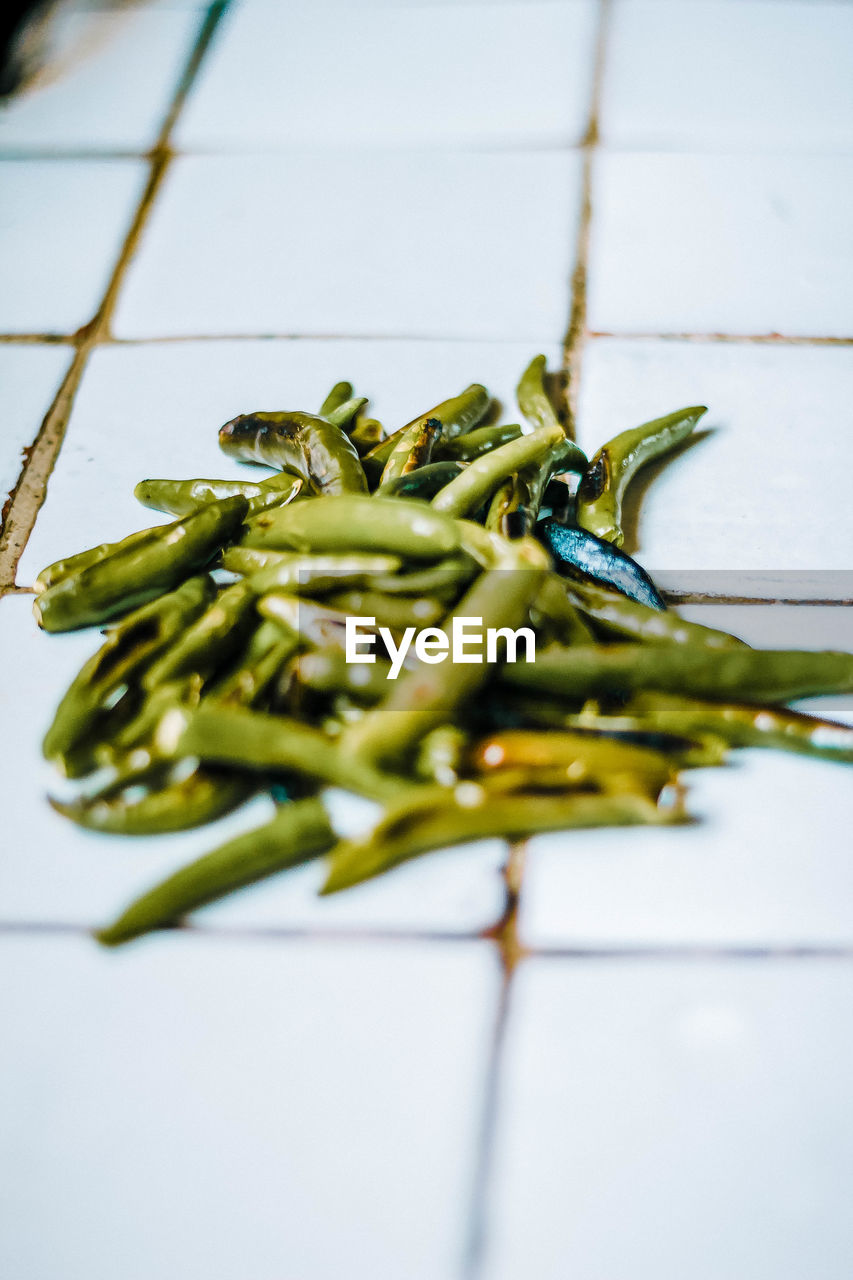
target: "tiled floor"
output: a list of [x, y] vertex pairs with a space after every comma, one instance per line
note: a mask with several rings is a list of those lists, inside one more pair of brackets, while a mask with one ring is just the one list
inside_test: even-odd
[[[196, 914], [189, 929], [107, 956], [85, 934], [159, 875], [264, 816], [260, 798], [209, 830], [120, 843], [70, 828], [43, 801], [57, 783], [39, 757], [39, 739], [59, 694], [96, 641], [91, 634], [49, 638], [35, 628], [26, 589], [44, 562], [155, 520], [131, 492], [142, 476], [223, 472], [214, 429], [240, 410], [318, 404], [334, 379], [348, 376], [391, 424], [478, 378], [512, 410], [515, 377], [535, 349], [574, 369], [580, 441], [589, 448], [624, 427], [690, 402], [710, 405], [702, 437], [638, 487], [628, 509], [629, 545], [666, 585], [695, 599], [684, 611], [758, 644], [853, 648], [853, 526], [849, 498], [853, 432], [853, 262], [848, 228], [853, 107], [848, 70], [853, 5], [815, 0], [367, 0], [280, 5], [271, 0], [140, 0], [117, 11], [89, 0], [60, 32], [61, 62], [0, 116], [0, 506], [13, 490], [48, 409], [59, 451], [47, 480], [44, 439], [10, 509], [32, 532], [19, 563], [0, 536], [0, 673], [0, 1006], [1, 1273], [19, 1280], [181, 1277], [388, 1280], [681, 1280], [845, 1280], [853, 1271], [848, 1188], [853, 1168], [849, 1081], [853, 1040], [853, 796], [845, 768], [747, 752], [730, 768], [691, 775], [689, 805], [698, 822], [680, 829], [537, 837], [515, 861], [521, 958], [507, 979], [490, 933], [507, 910], [503, 841], [483, 842], [416, 862], [351, 894], [319, 901], [311, 866]], [[54, 401], [74, 345], [84, 374], [74, 397]], [[336, 821], [355, 829], [370, 810], [336, 794]], [[853, 698], [836, 698], [825, 709], [853, 720]]]

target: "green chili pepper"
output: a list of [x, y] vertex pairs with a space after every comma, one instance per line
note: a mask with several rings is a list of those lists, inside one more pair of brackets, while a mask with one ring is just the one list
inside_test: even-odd
[[235, 654], [253, 625], [255, 593], [249, 583], [241, 581], [222, 591], [204, 614], [193, 623], [147, 670], [142, 679], [142, 687], [149, 691], [161, 683], [173, 680], [192, 673], [197, 673], [206, 679]]
[[399, 498], [347, 496], [319, 502], [309, 502], [263, 512], [248, 524], [244, 542], [253, 547], [319, 552], [357, 551], [387, 553], [415, 560], [436, 561], [451, 554], [459, 548], [459, 531], [452, 520], [419, 501]]
[[233, 496], [242, 496], [247, 499], [249, 515], [271, 506], [290, 501], [304, 489], [304, 481], [292, 470], [285, 470], [258, 482], [235, 480], [193, 479], [182, 481], [166, 479], [150, 479], [139, 482], [134, 489], [134, 495], [140, 503], [146, 507], [180, 516], [190, 514], [209, 502]]
[[116, 733], [109, 737], [97, 747], [97, 758], [101, 765], [122, 769], [122, 760], [138, 748], [145, 750], [163, 714], [176, 704], [187, 707], [196, 706], [200, 700], [203, 682], [200, 674], [194, 673], [159, 684], [148, 692], [137, 714]]
[[319, 416], [327, 417], [329, 413], [339, 408], [353, 397], [354, 386], [348, 381], [340, 381], [333, 386], [323, 402], [319, 410]]
[[292, 772], [352, 790], [374, 799], [386, 799], [398, 794], [400, 781], [378, 771], [364, 760], [344, 751], [323, 733], [296, 720], [237, 708], [202, 703], [195, 711], [186, 712], [176, 709], [163, 718], [157, 732], [156, 745], [162, 755], [191, 756], [205, 761], [252, 770], [271, 770]]
[[339, 842], [331, 851], [329, 875], [320, 893], [329, 894], [356, 885], [425, 852], [473, 840], [497, 836], [514, 839], [549, 830], [643, 824], [668, 825], [684, 818], [679, 808], [661, 808], [641, 794], [546, 796], [500, 795], [477, 783], [463, 782], [453, 789], [427, 787], [415, 789], [402, 797], [370, 835], [362, 839]]
[[499, 486], [495, 491], [490, 501], [485, 521], [485, 528], [489, 531], [503, 535], [502, 527], [504, 514], [507, 510], [512, 497], [515, 475], [509, 475]]
[[376, 419], [362, 417], [357, 420], [356, 424], [350, 433], [350, 439], [357, 451], [362, 457], [385, 439], [385, 432], [382, 423]]
[[540, 591], [531, 607], [531, 617], [535, 625], [542, 626], [551, 631], [556, 639], [563, 645], [594, 643], [594, 637], [582, 616], [569, 597], [560, 579], [554, 573], [548, 573], [544, 578]]
[[518, 424], [506, 424], [498, 426], [485, 426], [466, 433], [452, 440], [442, 441], [438, 450], [441, 459], [463, 463], [471, 461], [523, 435], [523, 428]]
[[424, 737], [419, 746], [415, 766], [415, 773], [421, 778], [445, 787], [455, 786], [461, 773], [468, 743], [467, 733], [456, 726], [448, 724], [437, 727]]
[[309, 860], [329, 848], [335, 838], [321, 800], [310, 798], [284, 805], [269, 824], [236, 838], [179, 870], [131, 904], [113, 924], [94, 935], [103, 944], [113, 946], [127, 942], [152, 930], [176, 923], [189, 913], [237, 889]]
[[713, 648], [745, 647], [744, 642], [727, 633], [691, 622], [670, 611], [663, 612], [596, 584], [557, 580], [556, 585], [574, 605], [592, 621], [594, 629], [608, 637], [613, 636], [632, 639], [645, 643], [691, 645]]
[[687, 437], [707, 410], [705, 406], [692, 406], [674, 412], [622, 433], [605, 444], [592, 458], [580, 484], [577, 497], [577, 520], [580, 527], [607, 541], [622, 546], [621, 507], [624, 491], [635, 473], [650, 461], [667, 453]]
[[782, 708], [711, 702], [656, 692], [637, 694], [624, 710], [663, 731], [689, 735], [699, 733], [716, 735], [735, 747], [770, 747], [839, 762], [853, 763], [853, 726], [819, 718]]
[[[299, 646], [298, 636], [294, 633], [282, 635], [280, 627], [269, 621], [261, 622], [247, 653], [237, 666], [218, 682], [206, 695], [207, 699], [229, 705], [252, 707], [257, 705]], [[264, 636], [265, 643], [259, 644], [257, 636]]]
[[219, 431], [219, 445], [228, 456], [276, 467], [290, 467], [322, 495], [366, 492], [367, 485], [357, 452], [343, 429], [321, 417], [304, 413], [269, 413], [260, 412], [240, 416], [225, 424]]
[[317, 554], [300, 553], [278, 564], [272, 564], [259, 570], [250, 579], [251, 588], [258, 596], [282, 590], [295, 594], [320, 594], [337, 589], [366, 586], [376, 574], [393, 574], [402, 564], [398, 557], [379, 554]]
[[509, 543], [499, 535], [485, 529], [473, 521], [462, 519], [456, 521], [461, 551], [484, 569], [498, 566], [511, 551]]
[[502, 668], [502, 679], [514, 686], [540, 690], [568, 697], [591, 697], [649, 689], [688, 694], [721, 701], [731, 698], [780, 702], [808, 696], [853, 692], [853, 654], [827, 651], [763, 650], [743, 648], [713, 649], [679, 645], [655, 646], [628, 644], [595, 648], [576, 646], [563, 650], [552, 649], [537, 656], [536, 663], [519, 662]]
[[294, 561], [300, 553], [277, 551], [235, 544], [224, 549], [219, 562], [220, 567], [231, 572], [249, 576], [273, 566], [283, 565]]
[[180, 778], [158, 789], [146, 791], [141, 797], [133, 796], [137, 786], [132, 782], [119, 789], [111, 788], [92, 798], [65, 803], [49, 797], [50, 804], [58, 812], [79, 826], [100, 832], [133, 836], [144, 836], [190, 829], [216, 820], [236, 808], [256, 789], [251, 779], [221, 771], [196, 769], [187, 777]]
[[473, 384], [459, 395], [441, 403], [392, 434], [364, 456], [363, 461], [366, 473], [371, 481], [377, 482], [395, 447], [403, 437], [430, 419], [437, 419], [442, 425], [444, 441], [450, 440], [477, 425], [489, 410], [490, 398], [486, 388], [479, 384]]
[[122, 689], [144, 669], [177, 636], [200, 615], [216, 589], [209, 576], [192, 578], [176, 590], [138, 609], [109, 630], [104, 644], [84, 665], [62, 699], [43, 741], [43, 755], [61, 765], [64, 756], [90, 733], [98, 718]]
[[471, 462], [461, 474], [438, 493], [432, 501], [432, 509], [456, 516], [465, 516], [489, 498], [507, 476], [530, 463], [543, 463], [550, 453], [565, 445], [566, 438], [560, 426], [543, 428], [526, 436], [520, 437]]
[[342, 403], [328, 413], [323, 415], [327, 421], [347, 431], [361, 410], [367, 403], [367, 397], [353, 397]]
[[497, 525], [498, 531], [508, 538], [517, 538], [532, 533], [539, 517], [544, 495], [553, 478], [571, 468], [576, 461], [577, 447], [567, 436], [562, 441], [544, 461], [523, 466], [512, 476], [511, 492], [505, 505], [500, 511]]
[[487, 772], [504, 768], [562, 768], [572, 783], [578, 786], [593, 785], [604, 791], [629, 792], [638, 789], [655, 798], [674, 777], [673, 765], [663, 754], [643, 747], [589, 734], [522, 730], [509, 730], [488, 736], [474, 747], [469, 761], [476, 772]]
[[433, 565], [392, 574], [382, 574], [372, 577], [369, 585], [374, 590], [387, 595], [425, 596], [444, 600], [451, 596], [455, 597], [479, 573], [479, 566], [469, 555], [459, 554], [447, 558]]
[[551, 426], [561, 426], [556, 412], [547, 393], [545, 385], [546, 366], [547, 362], [545, 354], [539, 354], [533, 358], [523, 373], [516, 389], [517, 400], [523, 416], [536, 428]]
[[384, 492], [387, 485], [397, 481], [419, 468], [429, 463], [435, 443], [441, 437], [443, 429], [441, 421], [437, 418], [428, 418], [424, 420], [419, 420], [411, 427], [406, 429], [395, 445], [381, 474], [379, 491]]
[[124, 551], [148, 541], [154, 532], [150, 527], [132, 534], [118, 542], [102, 544], [69, 557], [55, 562], [41, 570], [33, 585], [35, 593], [39, 595], [62, 580], [105, 559], [118, 551]]
[[256, 603], [260, 614], [283, 628], [286, 634], [292, 632], [304, 637], [313, 644], [344, 646], [347, 613], [318, 604], [301, 597], [280, 592], [263, 596]]
[[[561, 706], [512, 691], [502, 699], [501, 709], [520, 721], [540, 727], [566, 729], [577, 735], [584, 734], [648, 748], [665, 756], [677, 767], [706, 767], [719, 765], [725, 761], [729, 744], [719, 736], [701, 731], [692, 732], [688, 735], [661, 730], [642, 716], [621, 711], [617, 714], [600, 714], [597, 704], [586, 704], [580, 713], [569, 713]], [[594, 711], [588, 708], [595, 705]]]
[[491, 526], [505, 537], [513, 539], [532, 533], [538, 517], [542, 497], [549, 478], [546, 469], [534, 465], [522, 468], [511, 477], [508, 490], [493, 515], [490, 507]]
[[374, 664], [348, 663], [340, 649], [326, 648], [301, 654], [294, 663], [294, 676], [297, 684], [314, 692], [325, 694], [346, 694], [359, 702], [370, 704], [376, 703], [386, 696], [389, 687], [387, 678], [390, 670], [390, 663], [378, 658]]
[[463, 464], [452, 461], [443, 461], [427, 464], [387, 482], [383, 482], [381, 491], [383, 497], [395, 496], [428, 499], [432, 498], [436, 493], [462, 472]]
[[447, 612], [445, 606], [438, 601], [423, 596], [385, 595], [377, 591], [363, 590], [348, 590], [335, 593], [327, 598], [328, 605], [345, 613], [363, 617], [373, 617], [378, 626], [384, 626], [393, 630], [403, 630], [410, 626], [421, 628], [435, 625]]
[[208, 504], [189, 516], [153, 530], [151, 537], [110, 555], [62, 579], [39, 596], [34, 603], [34, 613], [40, 626], [51, 632], [68, 630], [104, 621], [173, 588], [191, 573], [207, 564], [219, 548], [236, 534], [247, 511], [246, 499], [236, 496]]
[[[438, 665], [419, 664], [416, 669], [401, 674], [385, 702], [365, 715], [361, 722], [345, 732], [346, 749], [363, 759], [401, 762], [413, 747], [427, 732], [453, 719], [460, 704], [474, 695], [489, 677], [490, 669], [486, 662], [463, 663], [446, 661]], [[541, 586], [543, 570], [548, 566], [543, 552], [531, 539], [508, 545], [499, 568], [488, 569], [477, 578], [450, 615], [449, 626], [452, 632], [453, 618], [480, 618], [484, 629], [518, 628], [525, 620], [530, 606]]]

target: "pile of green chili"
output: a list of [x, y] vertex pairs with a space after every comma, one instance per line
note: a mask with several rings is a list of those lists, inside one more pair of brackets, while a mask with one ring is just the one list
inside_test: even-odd
[[[853, 728], [797, 713], [783, 705], [796, 697], [853, 691], [853, 654], [753, 650], [733, 636], [689, 622], [668, 609], [647, 573], [620, 549], [622, 495], [637, 469], [683, 442], [706, 410], [686, 407], [614, 437], [589, 460], [564, 429], [553, 404], [543, 355], [535, 357], [516, 389], [524, 425], [496, 423], [497, 405], [478, 383], [388, 435], [349, 383], [337, 383], [317, 412], [257, 412], [238, 417], [219, 429], [220, 447], [232, 458], [276, 469], [258, 479], [148, 479], [134, 490], [140, 502], [176, 519], [49, 565], [36, 579], [35, 617], [50, 632], [108, 623], [104, 642], [68, 688], [44, 739], [44, 755], [80, 787], [74, 800], [50, 802], [72, 821], [96, 831], [132, 835], [174, 831], [213, 821], [263, 789], [277, 802], [274, 819], [188, 865], [145, 894], [97, 937], [111, 946], [181, 920], [188, 912], [276, 872], [326, 854], [325, 894], [357, 884], [430, 850], [489, 836], [516, 838], [547, 830], [685, 821], [682, 770], [722, 763], [731, 747], [766, 746], [853, 763]], [[447, 662], [406, 661], [393, 681], [382, 648], [411, 628], [450, 627], [454, 618], [480, 618], [484, 629], [532, 629], [537, 643], [534, 661]], [[329, 784], [360, 793], [383, 806], [374, 830], [358, 840], [336, 837], [321, 794]], [[344, 636], [351, 615], [375, 619], [375, 663], [347, 662]]]

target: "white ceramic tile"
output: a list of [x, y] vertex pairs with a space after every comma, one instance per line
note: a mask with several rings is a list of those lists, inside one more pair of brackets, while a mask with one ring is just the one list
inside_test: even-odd
[[[849, 944], [853, 938], [853, 868], [845, 839], [838, 839], [853, 819], [853, 795], [850, 767], [757, 749], [733, 754], [729, 767], [686, 772], [688, 812], [697, 819], [695, 825], [666, 829], [615, 829], [539, 836], [530, 841], [521, 904], [521, 931], [525, 942], [535, 946], [730, 945]], [[724, 627], [757, 647], [853, 649], [853, 609], [841, 607], [791, 606], [696, 606], [683, 609], [684, 615], [707, 625]], [[801, 709], [853, 723], [853, 704], [849, 698], [829, 697], [798, 702]]]
[[197, 12], [147, 12], [138, 8], [118, 12], [72, 13], [51, 28], [54, 46], [40, 75], [20, 93], [0, 108], [0, 150], [15, 151], [82, 149], [143, 151], [154, 144], [196, 38], [201, 18]]
[[4, 1275], [26, 1280], [61, 1274], [64, 1280], [138, 1280], [179, 1275], [187, 1280], [255, 1280], [410, 1277], [414, 1280], [456, 1280], [463, 1246], [484, 1074], [498, 985], [497, 965], [485, 944], [357, 946], [170, 938], [120, 955], [102, 955], [88, 939], [27, 936], [0, 939], [3, 972], [0, 1123], [4, 1153], [0, 1256]]
[[763, 150], [825, 152], [850, 150], [853, 145], [853, 86], [848, 55], [853, 39], [853, 8], [837, 3], [779, 3], [775, 0], [689, 0], [617, 0], [612, 16], [602, 109], [602, 140], [608, 147], [696, 150]]
[[141, 161], [22, 161], [0, 160], [0, 182], [4, 197], [0, 211], [0, 331], [7, 333], [71, 333], [93, 318], [110, 278], [144, 187], [148, 167]]
[[115, 327], [118, 337], [251, 334], [338, 334], [559, 341], [566, 326], [580, 179], [578, 157], [569, 153], [490, 154], [331, 152], [268, 157], [184, 158], [176, 161], [157, 203], [119, 301]]
[[530, 845], [522, 898], [521, 929], [526, 944], [546, 946], [723, 945], [738, 946], [832, 944], [849, 946], [853, 939], [853, 870], [845, 834], [853, 820], [853, 793], [848, 766], [757, 750], [738, 752], [728, 768], [690, 771], [687, 775], [687, 808], [695, 824], [677, 828], [610, 829], [535, 837]]
[[178, 129], [177, 142], [184, 149], [252, 148], [333, 145], [420, 147], [436, 145], [562, 146], [579, 144], [586, 126], [593, 59], [595, 5], [585, 0], [565, 4], [492, 4], [485, 13], [480, 5], [458, 4], [435, 8], [286, 6], [242, 7], [230, 14], [200, 75]]
[[[227, 459], [218, 448], [217, 429], [236, 414], [261, 409], [317, 409], [331, 386], [342, 377], [353, 381], [357, 393], [369, 396], [371, 410], [391, 430], [475, 381], [483, 382], [504, 405], [504, 422], [518, 419], [513, 393], [519, 375], [536, 349], [525, 343], [476, 343], [333, 341], [207, 342], [119, 346], [99, 349], [93, 354], [76, 398], [63, 447], [49, 482], [47, 497], [19, 566], [18, 583], [28, 586], [42, 567], [72, 550], [125, 536], [129, 531], [167, 519], [140, 506], [133, 497], [134, 484], [147, 476], [224, 476], [257, 475], [257, 469]], [[552, 366], [560, 363], [557, 347], [546, 348]], [[117, 420], [122, 426], [122, 448], [115, 448]]]
[[710, 432], [667, 462], [645, 469], [627, 492], [626, 548], [670, 587], [787, 598], [849, 596], [853, 521], [847, 481], [853, 460], [853, 438], [849, 428], [853, 386], [853, 349], [798, 346], [598, 339], [585, 349], [579, 416], [579, 440], [590, 452], [622, 430], [686, 404], [708, 404], [709, 410], [696, 433]]
[[838, 649], [853, 651], [853, 607], [846, 605], [806, 605], [800, 606], [767, 604], [745, 605], [717, 603], [706, 604], [679, 605], [677, 612], [690, 620], [736, 634], [753, 646], [765, 648]]
[[[272, 803], [261, 795], [218, 823], [184, 833], [134, 839], [104, 836], [79, 829], [52, 811], [45, 797], [50, 793], [66, 793], [67, 787], [40, 758], [40, 741], [64, 689], [99, 642], [98, 633], [88, 632], [49, 637], [35, 628], [29, 596], [7, 596], [0, 600], [0, 723], [17, 728], [0, 736], [0, 812], [4, 814], [3, 857], [0, 861], [0, 923], [45, 922], [93, 927], [112, 919], [128, 902], [172, 871], [236, 835], [264, 823], [272, 814]], [[197, 914], [197, 924], [222, 929], [264, 927], [409, 931], [471, 932], [492, 925], [503, 911], [504, 893], [500, 869], [504, 854], [502, 843], [494, 839], [417, 860], [356, 890], [322, 899], [315, 895], [321, 879], [320, 865], [291, 872]], [[343, 834], [364, 820], [363, 813], [337, 796], [332, 815]]]
[[23, 451], [33, 443], [62, 378], [70, 362], [70, 354], [67, 348], [60, 347], [0, 344], [0, 382], [3, 406], [3, 429], [0, 435], [0, 512], [8, 495], [16, 484], [24, 461]]
[[593, 330], [609, 332], [766, 334], [775, 332], [806, 336], [853, 336], [853, 257], [845, 212], [853, 180], [853, 159], [835, 156], [621, 154], [602, 153], [595, 165], [589, 296], [589, 324]]
[[853, 1127], [848, 1099], [853, 1049], [850, 964], [831, 962], [738, 963], [533, 963], [521, 972], [510, 1018], [484, 1280], [563, 1280], [567, 1275], [593, 1280], [728, 1280], [748, 1276], [753, 1280], [846, 1280], [853, 1268], [853, 1238], [847, 1193], [853, 1171]]

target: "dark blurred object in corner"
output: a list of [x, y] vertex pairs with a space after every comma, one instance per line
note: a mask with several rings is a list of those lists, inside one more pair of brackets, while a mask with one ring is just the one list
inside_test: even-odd
[[50, 16], [55, 7], [56, 0], [7, 0], [0, 8], [0, 98], [12, 94], [26, 79], [37, 71], [41, 64]]

